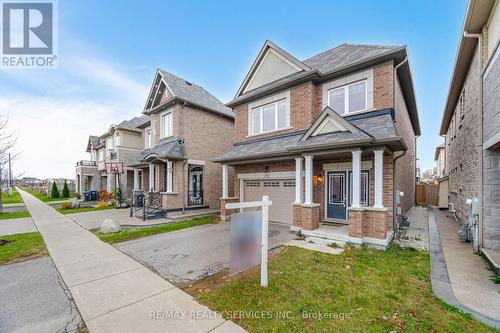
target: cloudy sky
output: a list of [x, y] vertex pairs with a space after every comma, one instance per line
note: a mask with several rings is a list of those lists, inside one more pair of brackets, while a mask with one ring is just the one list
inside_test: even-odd
[[97, 0], [77, 1], [59, 0], [59, 67], [54, 70], [0, 70], [0, 114], [9, 116], [11, 129], [17, 131], [18, 141], [14, 151], [20, 154], [14, 165], [15, 173], [25, 172], [25, 176], [74, 178], [75, 161], [87, 158], [85, 148], [89, 134], [100, 135], [111, 125], [140, 114], [155, 70], [159, 67], [202, 85], [226, 103], [231, 99], [265, 40], [268, 38], [301, 60], [344, 42], [373, 44], [408, 45], [414, 78], [423, 135], [419, 140], [418, 162], [424, 170], [432, 167], [434, 147], [441, 142], [438, 132], [467, 0], [371, 1], [329, 1], [307, 2], [275, 1], [230, 2], [218, 1], [126, 1]]

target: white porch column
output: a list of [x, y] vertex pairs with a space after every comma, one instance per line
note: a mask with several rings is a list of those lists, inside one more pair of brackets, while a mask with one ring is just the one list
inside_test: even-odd
[[173, 162], [171, 161], [167, 161], [167, 187], [166, 191], [169, 192], [173, 192]]
[[139, 170], [137, 169], [135, 169], [133, 170], [134, 174], [134, 178], [133, 189], [134, 191], [138, 191], [140, 187], [139, 186]]
[[374, 175], [374, 208], [383, 208], [383, 159], [384, 149], [374, 150], [374, 170], [375, 168]]
[[155, 186], [154, 185], [154, 166], [153, 164], [149, 164], [149, 182], [148, 191], [154, 191]]
[[222, 198], [228, 198], [228, 174], [229, 170], [228, 169], [228, 165], [224, 165], [223, 163], [222, 168], [222, 181], [223, 185], [222, 194]]
[[106, 178], [107, 178], [107, 192], [111, 192], [112, 190], [112, 179], [113, 175], [112, 174], [108, 174]]
[[352, 171], [353, 175], [352, 192], [353, 197], [352, 200], [352, 207], [356, 208], [360, 208], [360, 201], [361, 193], [360, 189], [361, 185], [361, 150], [352, 151]]
[[302, 182], [301, 180], [302, 166], [302, 162], [303, 158], [301, 157], [297, 157], [299, 158], [295, 158], [296, 163], [295, 178], [295, 204], [300, 204], [302, 201], [302, 191], [301, 186]]
[[312, 205], [313, 201], [312, 196], [312, 189], [313, 167], [313, 156], [309, 155], [305, 156], [305, 195], [304, 204], [307, 205]]

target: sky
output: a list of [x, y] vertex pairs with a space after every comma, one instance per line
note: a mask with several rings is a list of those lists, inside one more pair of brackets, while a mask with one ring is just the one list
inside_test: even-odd
[[102, 135], [112, 125], [141, 114], [156, 69], [161, 68], [202, 86], [225, 103], [232, 99], [264, 42], [268, 39], [301, 60], [343, 43], [408, 45], [422, 134], [418, 141], [418, 163], [423, 171], [432, 168], [435, 147], [443, 141], [439, 131], [466, 6], [466, 0], [380, 0], [374, 1], [360, 0], [300, 1], [128, 1], [94, 0], [78, 1], [58, 0], [58, 16], [59, 65], [57, 69], [29, 70], [0, 70], [0, 114], [9, 116], [11, 130], [16, 132], [17, 142], [12, 152], [19, 154], [13, 165], [14, 173], [43, 178], [56, 177], [75, 178], [75, 161], [90, 158], [85, 151], [89, 134]]

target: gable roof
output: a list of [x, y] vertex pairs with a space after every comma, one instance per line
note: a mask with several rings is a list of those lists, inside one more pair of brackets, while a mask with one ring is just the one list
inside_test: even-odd
[[334, 132], [315, 136], [311, 136], [304, 140], [300, 140], [314, 127], [314, 123], [307, 131], [299, 131], [271, 137], [251, 140], [236, 143], [233, 147], [223, 153], [215, 159], [216, 162], [225, 163], [243, 163], [258, 159], [290, 156], [302, 152], [325, 149], [332, 149], [344, 147], [355, 147], [375, 145], [387, 145], [396, 150], [402, 150], [406, 149], [406, 145], [403, 139], [398, 134], [394, 124], [392, 110], [386, 109], [343, 118], [344, 121], [348, 122], [350, 127], [355, 128], [354, 132], [346, 131]]
[[314, 132], [316, 132], [324, 122], [328, 120], [332, 120], [335, 124], [335, 127], [339, 130], [336, 132], [343, 132], [347, 131], [351, 133], [357, 133], [361, 131], [360, 129], [348, 121], [328, 106], [324, 108], [324, 109], [309, 128], [300, 140], [301, 141], [307, 140], [313, 136], [318, 135]]
[[434, 161], [437, 161], [438, 159], [440, 150], [445, 148], [445, 147], [444, 143], [443, 143], [438, 146], [437, 146], [435, 150], [435, 154]]
[[143, 113], [148, 114], [155, 113], [176, 102], [185, 102], [199, 108], [219, 114], [230, 118], [234, 118], [234, 112], [218, 99], [202, 87], [177, 76], [162, 69], [158, 69], [155, 76], [147, 101], [154, 99], [157, 91], [154, 89], [158, 77], [164, 83], [169, 93], [169, 97], [159, 105], [148, 108], [149, 103], [147, 102]]
[[100, 142], [100, 138], [98, 136], [90, 135], [88, 140], [87, 147], [87, 152], [90, 152], [91, 148], [95, 149], [99, 146]]
[[268, 44], [276, 48], [302, 65], [304, 69], [297, 72], [248, 91], [244, 91], [243, 86], [252, 72], [251, 68], [244, 80], [234, 99], [225, 105], [233, 108], [247, 102], [291, 87], [303, 82], [311, 81], [316, 82], [321, 82], [334, 79], [374, 65], [393, 60], [395, 65], [402, 64], [397, 72], [401, 87], [407, 106], [414, 131], [416, 135], [421, 135], [411, 69], [408, 59], [407, 49], [406, 45], [392, 46], [380, 45], [342, 44], [329, 50], [320, 53], [302, 61], [298, 60], [267, 40], [252, 67], [254, 68]]
[[460, 31], [460, 39], [455, 59], [454, 66], [450, 82], [448, 95], [444, 110], [440, 131], [440, 135], [445, 135], [449, 126], [457, 102], [467, 75], [477, 44], [477, 38], [465, 38], [463, 35], [464, 30], [470, 33], [481, 33], [483, 25], [486, 24], [496, 0], [469, 0], [462, 28]]

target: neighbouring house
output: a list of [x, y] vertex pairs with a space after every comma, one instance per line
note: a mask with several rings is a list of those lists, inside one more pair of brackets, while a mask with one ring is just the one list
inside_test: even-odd
[[445, 145], [444, 143], [436, 147], [434, 160], [436, 164], [435, 168], [436, 172], [435, 177], [438, 183], [438, 208], [448, 208], [449, 199], [448, 196], [448, 184], [449, 186], [448, 178], [448, 174], [446, 168], [446, 152]]
[[[76, 164], [76, 182], [77, 186], [76, 191], [82, 195], [85, 191], [104, 189], [111, 193], [115, 187], [119, 184], [125, 197], [131, 197], [133, 188], [134, 169], [126, 166], [136, 160], [141, 151], [143, 146], [142, 131], [141, 127], [145, 124], [149, 122], [149, 117], [145, 115], [123, 121], [117, 125], [112, 125], [105, 133], [100, 136], [90, 136], [87, 145], [87, 151], [91, 159], [78, 161]], [[114, 174], [108, 174], [106, 168], [106, 163], [121, 163], [123, 166], [123, 173], [118, 176]]]
[[478, 246], [484, 250], [500, 250], [500, 75], [499, 45], [500, 41], [500, 5], [498, 0], [469, 0], [466, 11], [446, 104], [439, 134], [445, 137], [446, 168], [449, 178], [449, 199], [459, 219], [463, 221], [472, 216], [465, 201], [470, 198], [479, 198]]
[[[273, 202], [270, 208], [270, 221], [289, 224], [292, 230], [303, 234], [328, 238], [341, 242], [365, 243], [384, 248], [393, 237], [397, 213], [406, 213], [415, 201], [416, 139], [420, 130], [410, 67], [406, 46], [359, 45], [343, 44], [301, 61], [271, 42], [266, 41], [233, 100], [226, 104], [235, 110], [235, 145], [215, 159], [222, 164], [224, 189], [221, 204], [221, 218], [228, 219], [231, 212], [225, 209], [226, 202], [259, 200], [267, 194]], [[234, 192], [228, 187], [234, 180]]]
[[143, 190], [146, 196], [146, 202], [150, 202], [156, 196], [162, 211], [207, 208], [218, 209], [222, 190], [221, 167], [212, 161], [217, 155], [230, 148], [234, 141], [234, 112], [202, 87], [158, 68], [155, 74], [143, 113], [151, 118], [149, 122], [142, 125], [142, 150], [134, 163], [128, 165], [135, 168], [134, 190]]

